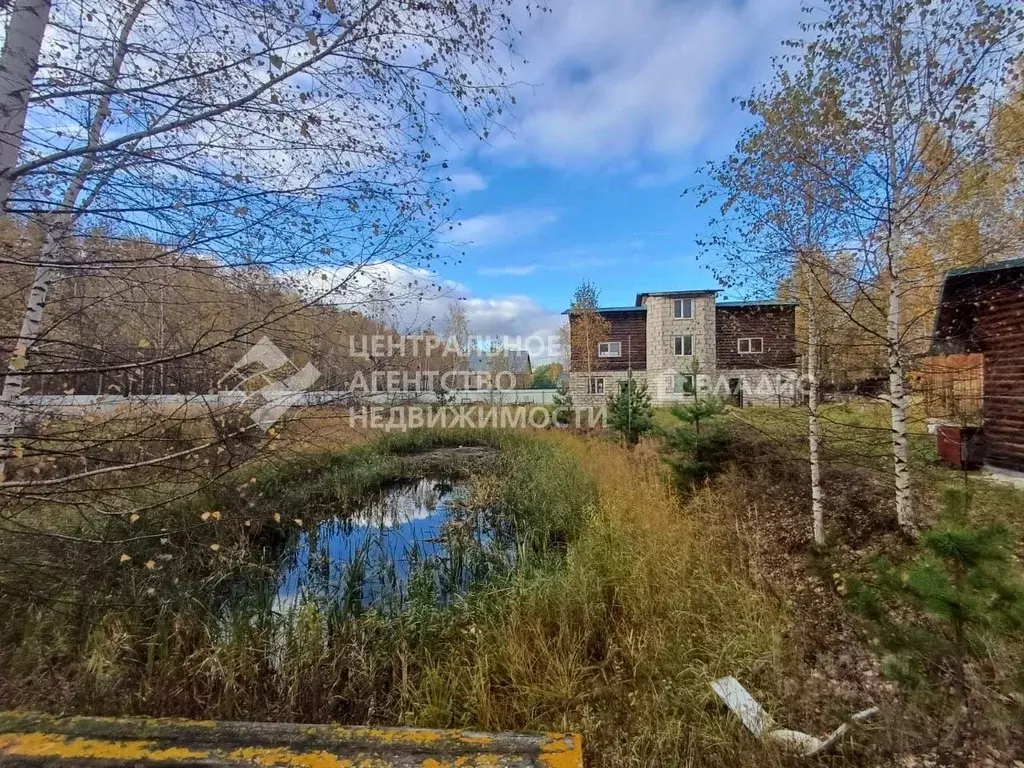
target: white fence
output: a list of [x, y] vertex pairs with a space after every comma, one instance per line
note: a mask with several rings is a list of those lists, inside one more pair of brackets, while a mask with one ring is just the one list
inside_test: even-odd
[[[209, 394], [179, 394], [123, 396], [101, 395], [43, 395], [23, 396], [17, 400], [17, 406], [40, 415], [66, 415], [88, 413], [104, 413], [122, 410], [194, 406], [217, 408], [244, 405], [250, 398], [255, 402], [262, 402], [262, 396], [233, 390]], [[377, 406], [381, 407], [436, 403], [438, 398], [434, 392], [387, 392], [355, 393], [343, 391], [314, 391], [288, 395], [289, 403], [296, 407], [323, 406]], [[450, 404], [484, 403], [498, 405], [518, 405], [522, 404], [551, 405], [557, 389], [519, 389], [515, 390], [452, 390], [445, 394]]]

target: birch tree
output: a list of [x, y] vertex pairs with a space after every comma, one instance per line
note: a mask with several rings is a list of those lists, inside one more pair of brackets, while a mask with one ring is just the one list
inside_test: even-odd
[[[485, 136], [504, 107], [506, 73], [498, 64], [513, 34], [506, 0], [406, 3], [395, 0], [312, 0], [297, 4], [241, 0], [113, 0], [95, 5], [54, 0], [42, 42], [16, 164], [4, 177], [11, 186], [0, 242], [0, 273], [11, 276], [4, 302], [0, 343], [6, 376], [0, 399], [0, 563], [5, 578], [32, 566], [19, 547], [22, 537], [59, 536], [91, 548], [98, 561], [111, 555], [111, 520], [135, 520], [203, 490], [254, 458], [273, 462], [280, 453], [279, 428], [263, 434], [243, 412], [209, 406], [200, 396], [214, 390], [238, 359], [266, 334], [298, 369], [310, 362], [341, 386], [352, 379], [355, 354], [323, 356], [353, 336], [392, 333], [369, 318], [375, 299], [365, 293], [367, 275], [421, 273], [440, 251], [449, 230], [445, 155], [451, 148], [447, 136]], [[158, 408], [142, 402], [125, 413], [66, 417], [28, 409], [22, 394], [27, 384], [48, 394], [179, 392], [188, 396], [185, 406]], [[383, 291], [386, 302], [415, 301], [420, 289], [401, 284]], [[316, 418], [297, 428], [308, 445], [323, 445]], [[57, 533], [41, 510], [71, 522]]]
[[821, 310], [822, 275], [827, 274], [832, 254], [841, 242], [838, 200], [824, 181], [841, 178], [848, 164], [845, 139], [848, 128], [836, 116], [834, 82], [809, 59], [795, 74], [779, 61], [774, 83], [741, 103], [756, 122], [741, 138], [734, 153], [722, 162], [712, 163], [705, 169], [709, 181], [691, 191], [702, 205], [720, 203], [720, 215], [711, 221], [708, 235], [698, 240], [698, 245], [718, 255], [715, 271], [722, 286], [746, 292], [772, 294], [785, 280], [795, 282], [806, 320], [805, 368], [807, 385], [808, 445], [813, 542], [819, 547], [825, 544], [825, 533], [821, 468], [822, 441], [819, 408], [821, 393], [819, 366], [822, 345]]
[[865, 267], [884, 288], [885, 343], [897, 520], [910, 531], [916, 523], [912, 501], [909, 446], [906, 336], [901, 304], [907, 289], [906, 273], [907, 247], [926, 222], [921, 219], [929, 200], [954, 184], [966, 161], [983, 156], [986, 150], [986, 119], [1020, 59], [1024, 11], [1019, 5], [980, 0], [828, 0], [823, 20], [806, 25], [814, 39], [804, 45], [804, 54], [834, 74], [839, 95], [838, 111], [852, 128], [855, 167], [850, 177], [830, 179], [837, 193], [842, 195], [851, 241], [859, 247]]
[[[43, 238], [21, 325], [0, 394], [0, 478], [4, 473], [5, 452], [21, 420], [17, 401], [23, 390], [29, 349], [39, 335], [43, 314], [51, 287], [58, 274], [58, 250], [69, 247], [69, 235], [77, 217], [76, 211], [79, 199], [91, 177], [96, 158], [89, 153], [81, 155], [68, 181], [59, 208], [40, 217]], [[117, 35], [109, 68], [100, 82], [103, 91], [97, 100], [95, 112], [87, 126], [86, 148], [97, 147], [112, 114], [111, 103], [118, 88], [129, 39], [147, 0], [135, 0], [124, 17]], [[101, 188], [110, 178], [109, 172], [95, 182]]]
[[570, 368], [586, 373], [588, 380], [597, 368], [598, 348], [599, 343], [607, 339], [611, 325], [599, 312], [599, 291], [592, 282], [584, 281], [575, 289], [569, 312]]
[[29, 103], [44, 36], [49, 20], [52, 0], [15, 0], [5, 35], [3, 50], [0, 54], [0, 211], [5, 211], [13, 180], [13, 173], [18, 161]]
[[[6, 455], [25, 418], [17, 403], [27, 375], [62, 377], [82, 373], [41, 359], [39, 346], [49, 332], [45, 310], [55, 282], [73, 270], [129, 275], [140, 266], [137, 253], [81, 247], [86, 234], [101, 231], [109, 244], [128, 239], [152, 243], [147, 265], [211, 273], [242, 272], [256, 268], [286, 282], [314, 268], [344, 277], [304, 291], [308, 305], [342, 296], [366, 266], [393, 262], [419, 266], [433, 259], [446, 216], [445, 164], [433, 158], [444, 148], [439, 138], [455, 127], [482, 136], [502, 108], [504, 71], [496, 63], [496, 52], [510, 40], [508, 0], [474, 3], [425, 2], [412, 7], [387, 0], [319, 1], [296, 6], [240, 0], [198, 0], [192, 4], [161, 0], [116, 0], [96, 9], [57, 1], [49, 11], [28, 112], [32, 132], [23, 132], [18, 162], [4, 173], [4, 183], [15, 185], [7, 209], [31, 231], [41, 233], [32, 253], [8, 251], [0, 256], [7, 264], [35, 269], [0, 397], [0, 456]], [[14, 46], [23, 3], [18, 4], [7, 31], [4, 64], [14, 56], [20, 66], [10, 70], [24, 81], [32, 69], [30, 45]], [[211, 338], [192, 354], [251, 335], [254, 329], [236, 326]], [[11, 131], [4, 150], [13, 156], [17, 131]], [[27, 100], [27, 91], [16, 82], [7, 91]]]
[[460, 354], [467, 355], [470, 348], [470, 330], [465, 308], [456, 299], [449, 302], [443, 324], [444, 340], [446, 344], [452, 343], [458, 346]]

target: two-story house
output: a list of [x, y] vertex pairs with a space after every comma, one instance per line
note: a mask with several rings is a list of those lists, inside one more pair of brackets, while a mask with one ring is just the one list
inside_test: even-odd
[[765, 404], [791, 404], [799, 398], [795, 319], [795, 303], [774, 301], [748, 302], [716, 301], [717, 290], [639, 293], [633, 307], [604, 307], [597, 311], [607, 323], [607, 331], [588, 343], [583, 340], [593, 334], [579, 332], [581, 319], [569, 310], [571, 346], [569, 388], [577, 406], [600, 405], [630, 378], [646, 382], [654, 405], [665, 405], [692, 399], [695, 391], [729, 397], [736, 405]]

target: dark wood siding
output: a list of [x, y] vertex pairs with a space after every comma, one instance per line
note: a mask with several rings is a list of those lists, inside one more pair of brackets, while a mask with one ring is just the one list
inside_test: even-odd
[[[598, 358], [596, 348], [592, 350], [593, 360], [593, 370], [611, 371], [646, 370], [646, 311], [610, 311], [602, 312], [602, 316], [610, 323], [610, 332], [604, 341], [621, 342], [621, 358]], [[570, 331], [572, 342], [571, 369], [575, 371], [587, 370], [583, 350], [579, 348], [576, 335]], [[571, 325], [574, 319], [570, 318]]]
[[[717, 367], [722, 370], [760, 368], [792, 368], [796, 366], [795, 321], [795, 308], [791, 306], [751, 306], [739, 307], [717, 306], [716, 311], [716, 347]], [[740, 354], [737, 349], [737, 339], [746, 337], [758, 337], [763, 339], [763, 353]]]
[[1024, 472], [1024, 268], [1015, 270], [979, 275], [968, 296], [974, 299], [976, 318], [974, 337], [984, 355], [983, 418], [986, 461], [994, 466]]

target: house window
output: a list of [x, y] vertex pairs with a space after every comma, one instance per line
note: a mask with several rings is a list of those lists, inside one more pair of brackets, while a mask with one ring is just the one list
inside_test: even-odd
[[604, 394], [604, 378], [596, 377], [590, 377], [588, 381], [587, 394]]
[[685, 298], [683, 299], [676, 299], [674, 302], [674, 319], [691, 319], [693, 316], [693, 300], [690, 298]]
[[737, 349], [740, 354], [755, 354], [763, 352], [763, 339], [759, 337], [751, 338], [739, 338], [737, 341]]
[[674, 379], [673, 393], [681, 393], [692, 394], [695, 390], [695, 378], [693, 374], [686, 374], [676, 373]]
[[685, 335], [683, 336], [676, 336], [674, 340], [674, 351], [677, 356], [693, 356], [693, 335]]
[[604, 358], [619, 357], [621, 356], [621, 342], [601, 342], [598, 346], [598, 357]]

